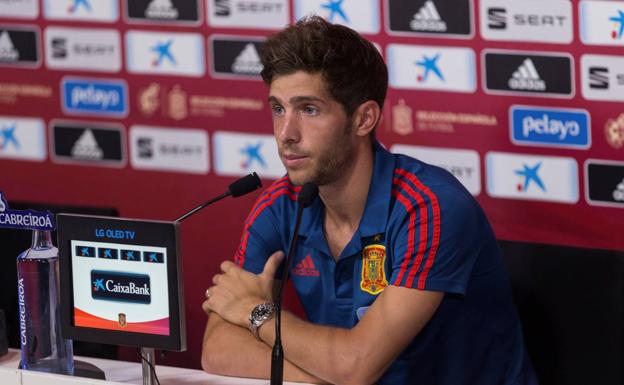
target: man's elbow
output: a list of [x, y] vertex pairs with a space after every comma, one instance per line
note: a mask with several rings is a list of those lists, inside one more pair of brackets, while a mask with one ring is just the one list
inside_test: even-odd
[[375, 366], [364, 357], [359, 357], [355, 355], [343, 361], [344, 363], [339, 369], [337, 379], [335, 382], [342, 385], [373, 385], [381, 377], [382, 373], [375, 369]]

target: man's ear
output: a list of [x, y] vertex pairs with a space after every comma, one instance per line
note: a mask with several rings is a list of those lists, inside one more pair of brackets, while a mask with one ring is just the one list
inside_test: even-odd
[[375, 128], [380, 120], [381, 112], [379, 105], [375, 101], [369, 100], [361, 104], [354, 112], [354, 129], [356, 134], [361, 137], [368, 136]]

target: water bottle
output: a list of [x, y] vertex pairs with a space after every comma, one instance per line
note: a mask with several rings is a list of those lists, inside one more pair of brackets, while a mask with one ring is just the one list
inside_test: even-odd
[[50, 230], [33, 230], [32, 246], [17, 257], [19, 317], [21, 349], [20, 369], [24, 369], [63, 374], [73, 374], [74, 369], [72, 341], [61, 337], [59, 294], [58, 250], [52, 243]]

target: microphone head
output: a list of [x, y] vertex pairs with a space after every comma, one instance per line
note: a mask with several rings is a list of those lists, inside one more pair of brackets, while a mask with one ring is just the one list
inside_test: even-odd
[[309, 207], [315, 200], [319, 194], [319, 190], [317, 185], [311, 182], [308, 182], [302, 186], [297, 199], [298, 203], [304, 208]]
[[232, 197], [238, 197], [244, 195], [257, 189], [262, 187], [261, 181], [258, 175], [254, 172], [237, 180], [228, 186], [228, 190]]

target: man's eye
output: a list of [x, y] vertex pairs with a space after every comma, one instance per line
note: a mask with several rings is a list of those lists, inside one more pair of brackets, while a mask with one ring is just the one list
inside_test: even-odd
[[276, 105], [272, 107], [273, 114], [275, 115], [279, 115], [283, 114], [284, 110], [284, 108]]
[[314, 115], [318, 113], [318, 108], [317, 108], [314, 106], [306, 106], [304, 109], [304, 113], [312, 115]]

